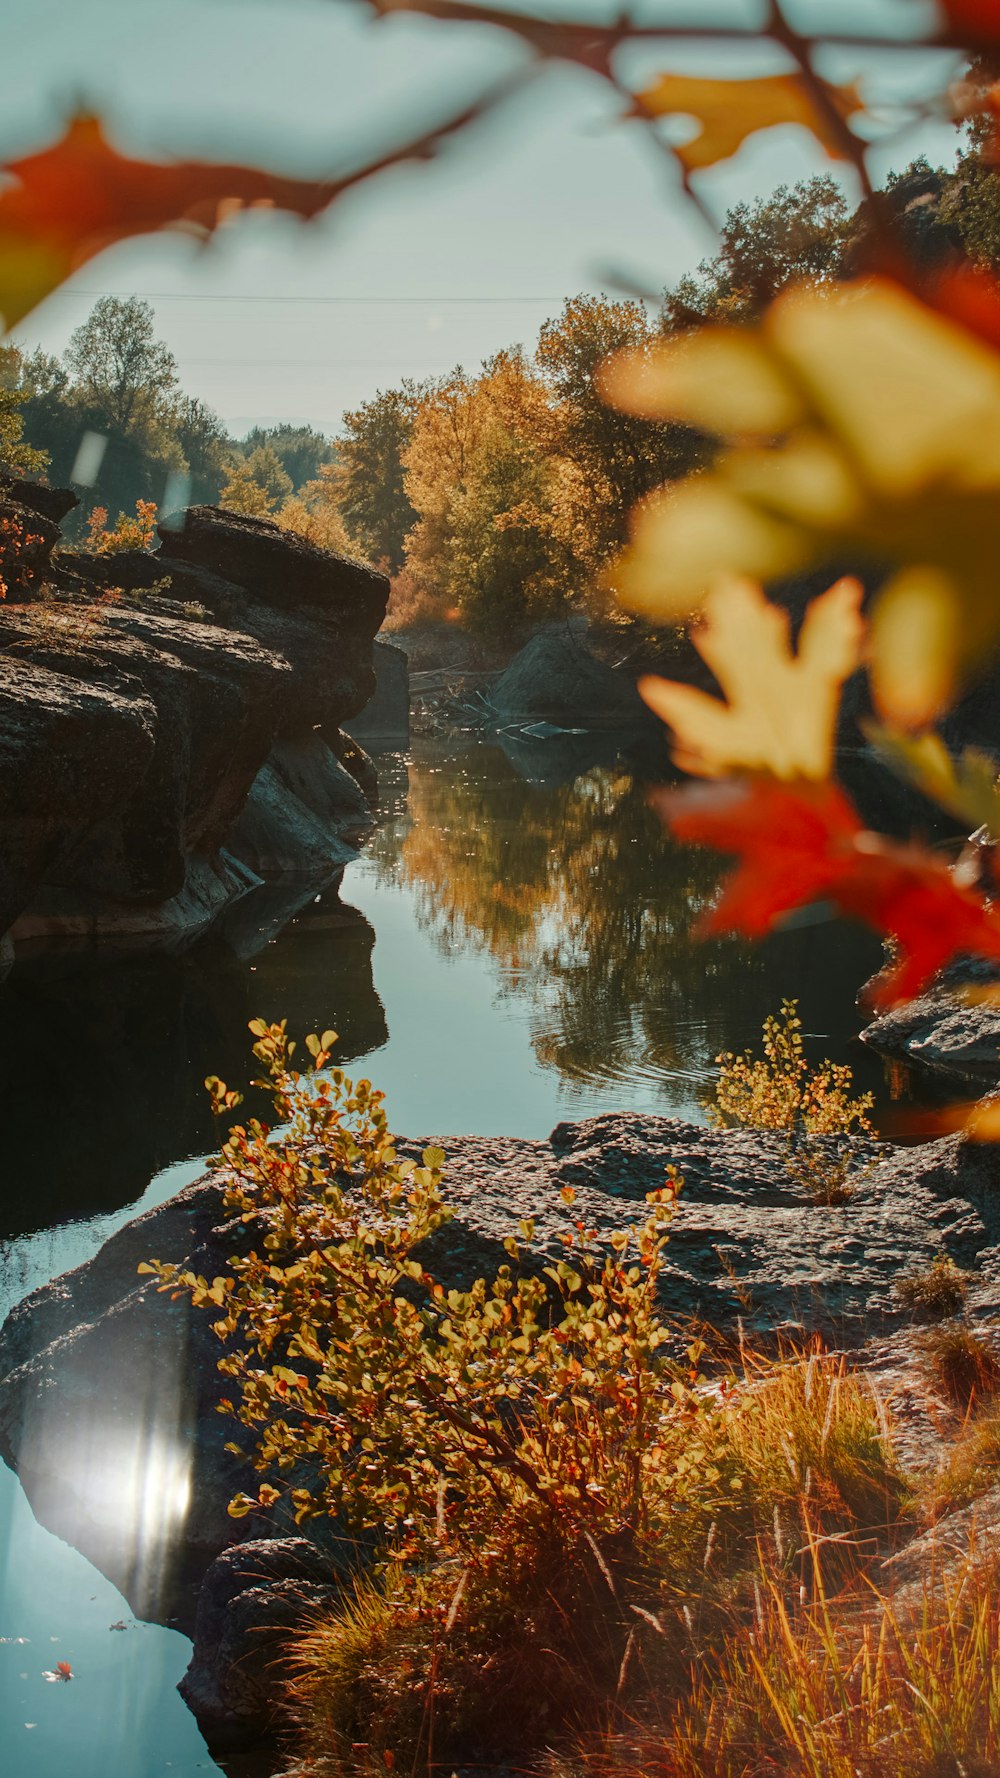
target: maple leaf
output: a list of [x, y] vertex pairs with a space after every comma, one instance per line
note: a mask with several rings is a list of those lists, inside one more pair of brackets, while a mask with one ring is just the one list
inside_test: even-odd
[[819, 105], [815, 94], [799, 75], [791, 74], [733, 80], [664, 73], [635, 96], [635, 111], [647, 117], [690, 115], [701, 126], [692, 141], [674, 148], [678, 158], [689, 172], [710, 167], [734, 155], [750, 135], [781, 124], [798, 124], [809, 130], [833, 158], [847, 158], [844, 134], [836, 129], [834, 116], [844, 121], [864, 107], [858, 87], [822, 85], [830, 110]]
[[772, 772], [778, 779], [823, 779], [830, 774], [840, 688], [859, 663], [864, 626], [860, 611], [863, 589], [858, 581], [844, 578], [808, 605], [796, 654], [792, 653], [788, 612], [768, 602], [760, 588], [750, 581], [728, 580], [716, 586], [705, 601], [703, 624], [693, 632], [693, 642], [725, 692], [725, 704], [694, 687], [649, 676], [638, 687], [646, 702], [674, 731], [674, 759], [682, 769], [703, 776], [721, 776], [734, 768]]
[[327, 206], [336, 190], [334, 184], [294, 180], [243, 167], [183, 162], [155, 164], [123, 156], [106, 139], [100, 120], [90, 116], [76, 116], [58, 143], [5, 166], [9, 181], [0, 192], [0, 313], [8, 330], [75, 269], [113, 242], [181, 223], [208, 235], [235, 208], [266, 203], [311, 217]]
[[995, 597], [995, 515], [1000, 486], [1000, 352], [974, 331], [885, 278], [842, 286], [835, 295], [806, 286], [782, 294], [756, 328], [710, 330], [699, 343], [683, 339], [611, 360], [600, 382], [603, 392], [625, 410], [701, 426], [729, 441], [711, 468], [646, 499], [634, 517], [631, 540], [608, 577], [622, 601], [660, 620], [675, 621], [699, 607], [717, 577], [738, 572], [767, 582], [847, 555], [878, 565], [887, 576], [872, 619], [873, 691], [883, 713], [903, 726], [926, 727], [951, 699], [959, 672], [978, 669], [1000, 630], [1000, 608]]
[[182, 227], [206, 238], [242, 208], [261, 206], [283, 209], [307, 220], [315, 217], [346, 192], [383, 171], [413, 160], [428, 160], [442, 142], [502, 102], [514, 87], [515, 77], [507, 75], [486, 94], [430, 130], [336, 178], [300, 180], [249, 167], [195, 162], [147, 162], [122, 155], [108, 142], [99, 119], [85, 114], [72, 118], [58, 143], [0, 167], [5, 182], [0, 188], [0, 327], [9, 330], [82, 264], [116, 241], [170, 227]]
[[741, 860], [714, 908], [701, 921], [702, 933], [733, 931], [752, 937], [763, 936], [794, 908], [826, 899], [844, 913], [895, 939], [898, 955], [868, 991], [871, 1005], [880, 1009], [916, 995], [953, 955], [964, 952], [1000, 960], [1000, 921], [979, 895], [961, 885], [941, 858], [917, 846], [900, 845], [865, 829], [848, 798], [833, 782], [784, 784], [767, 777], [654, 792], [652, 802], [679, 840], [710, 845]]

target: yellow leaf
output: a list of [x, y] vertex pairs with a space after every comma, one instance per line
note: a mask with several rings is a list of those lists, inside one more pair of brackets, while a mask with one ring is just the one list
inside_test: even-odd
[[602, 398], [621, 409], [651, 419], [668, 417], [725, 437], [771, 438], [806, 417], [803, 405], [788, 377], [752, 329], [712, 326], [637, 351], [629, 350], [613, 354], [598, 371], [597, 382]]
[[867, 739], [899, 775], [907, 779], [926, 795], [974, 829], [985, 827], [993, 838], [1000, 837], [1000, 797], [997, 762], [976, 748], [967, 748], [957, 760], [953, 758], [940, 736], [932, 732], [910, 737], [870, 723], [863, 725]]
[[[834, 158], [845, 158], [844, 144], [830, 119], [800, 76], [793, 74], [738, 80], [724, 80], [666, 73], [636, 95], [636, 110], [649, 117], [690, 115], [702, 126], [693, 140], [676, 150], [689, 172], [708, 167], [733, 156], [751, 134], [781, 124], [798, 124], [810, 131]], [[825, 93], [843, 121], [864, 107], [857, 86], [826, 86]]]
[[675, 731], [674, 760], [686, 771], [713, 778], [735, 770], [766, 771], [781, 779], [825, 779], [830, 773], [840, 688], [859, 663], [864, 627], [860, 612], [862, 589], [857, 580], [842, 579], [809, 605], [802, 627], [797, 654], [792, 654], [788, 613], [767, 601], [758, 585], [740, 579], [717, 585], [705, 603], [705, 623], [694, 634], [695, 644], [725, 693], [725, 703], [690, 686], [647, 677], [639, 686], [646, 703]]
[[678, 621], [698, 609], [711, 585], [726, 575], [748, 575], [764, 581], [795, 573], [809, 564], [814, 549], [810, 532], [760, 509], [718, 475], [693, 476], [646, 499], [632, 513], [630, 543], [607, 570], [606, 582], [622, 603], [657, 620]]
[[885, 579], [872, 628], [873, 684], [881, 713], [904, 727], [926, 727], [952, 699], [960, 674], [981, 670], [1000, 634], [1000, 609], [996, 597], [996, 514], [1000, 491], [1000, 352], [888, 279], [875, 279], [824, 290], [804, 286], [780, 296], [757, 328], [708, 328], [697, 346], [684, 339], [663, 346], [646, 360], [612, 360], [605, 385], [623, 407], [717, 431], [727, 443], [710, 469], [649, 497], [637, 511], [630, 542], [606, 576], [621, 601], [659, 620], [675, 621], [698, 607], [719, 577], [736, 573], [765, 581], [847, 559], [872, 564]]

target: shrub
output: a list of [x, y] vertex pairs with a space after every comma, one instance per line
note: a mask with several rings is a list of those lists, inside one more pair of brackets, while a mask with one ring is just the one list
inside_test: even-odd
[[718, 1126], [788, 1132], [787, 1170], [817, 1203], [836, 1204], [850, 1197], [848, 1182], [853, 1157], [838, 1139], [872, 1131], [867, 1114], [874, 1104], [871, 1093], [852, 1097], [853, 1079], [849, 1066], [826, 1061], [811, 1071], [805, 1055], [797, 1000], [784, 1000], [779, 1015], [766, 1018], [762, 1034], [763, 1056], [722, 1054], [716, 1059], [720, 1070], [708, 1114]]
[[87, 539], [89, 547], [97, 553], [104, 555], [133, 550], [150, 550], [154, 541], [157, 507], [154, 502], [140, 499], [136, 503], [136, 512], [134, 517], [120, 511], [115, 526], [109, 529], [107, 508], [95, 507], [88, 520]]
[[[573, 1723], [605, 1718], [647, 1694], [679, 1658], [694, 1619], [710, 1627], [765, 1541], [777, 1564], [802, 1579], [801, 1544], [814, 1533], [828, 1539], [834, 1567], [841, 1536], [861, 1528], [867, 1541], [886, 1541], [905, 1498], [883, 1415], [870, 1393], [818, 1349], [775, 1368], [744, 1356], [743, 1372], [711, 1386], [699, 1376], [700, 1344], [677, 1362], [657, 1303], [677, 1179], [649, 1197], [644, 1221], [600, 1240], [569, 1213], [558, 1256], [535, 1252], [532, 1222], [522, 1222], [494, 1279], [450, 1290], [431, 1271], [426, 1245], [450, 1216], [439, 1189], [444, 1154], [428, 1148], [419, 1164], [400, 1156], [389, 1133], [381, 1093], [327, 1069], [333, 1032], [306, 1039], [313, 1064], [300, 1074], [283, 1024], [251, 1026], [282, 1128], [274, 1132], [257, 1120], [232, 1128], [219, 1158], [227, 1205], [262, 1231], [258, 1249], [212, 1281], [158, 1262], [144, 1268], [214, 1312], [237, 1396], [223, 1405], [242, 1421], [261, 1481], [256, 1500], [240, 1495], [229, 1508], [237, 1517], [288, 1492], [299, 1519], [326, 1512], [376, 1536], [378, 1563], [346, 1608], [311, 1632], [301, 1648], [295, 1694], [311, 1747], [347, 1765], [522, 1757]], [[215, 1108], [230, 1111], [239, 1097], [213, 1079]]]

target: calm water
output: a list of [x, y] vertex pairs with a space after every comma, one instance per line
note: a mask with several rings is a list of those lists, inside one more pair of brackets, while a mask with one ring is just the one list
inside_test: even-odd
[[[5, 1152], [0, 1189], [0, 1314], [37, 1284], [86, 1259], [117, 1225], [194, 1177], [213, 1136], [200, 1084], [210, 1071], [240, 1085], [248, 1077], [246, 1023], [251, 1016], [284, 1017], [299, 1035], [333, 1025], [340, 1033], [339, 1057], [386, 1090], [391, 1121], [401, 1132], [545, 1135], [557, 1121], [625, 1107], [698, 1118], [718, 1051], [746, 1047], [783, 997], [797, 995], [816, 1053], [852, 1063], [861, 1083], [882, 1094], [879, 1066], [857, 1042], [856, 989], [880, 960], [877, 941], [849, 925], [807, 923], [753, 949], [729, 940], [693, 944], [689, 928], [715, 892], [718, 865], [708, 856], [674, 847], [654, 822], [633, 773], [605, 740], [603, 764], [545, 745], [417, 744], [412, 755], [379, 762], [387, 818], [339, 893], [321, 896], [263, 953], [241, 962], [208, 944], [181, 958], [130, 959], [110, 967], [50, 956], [19, 968], [0, 991], [0, 1078], [6, 1083]], [[174, 1687], [188, 1660], [188, 1644], [178, 1634], [136, 1621], [121, 1596], [86, 1560], [36, 1524], [14, 1477], [0, 1466], [0, 1767], [4, 1778], [185, 1778], [216, 1769]], [[77, 1676], [71, 1684], [50, 1684], [41, 1674], [66, 1658]]]

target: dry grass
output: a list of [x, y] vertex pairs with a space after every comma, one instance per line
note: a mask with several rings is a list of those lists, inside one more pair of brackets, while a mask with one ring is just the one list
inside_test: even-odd
[[819, 1585], [807, 1601], [793, 1599], [762, 1571], [757, 1606], [749, 1621], [733, 1625], [719, 1648], [691, 1662], [686, 1684], [653, 1721], [629, 1732], [613, 1731], [572, 1758], [550, 1762], [550, 1778], [773, 1778], [994, 1778], [1000, 1778], [1000, 1610], [995, 1573], [968, 1568], [947, 1589], [928, 1596], [918, 1614], [897, 1619], [890, 1601], [857, 1584], [832, 1598]]
[[903, 1276], [896, 1284], [896, 1293], [901, 1303], [918, 1320], [933, 1321], [955, 1316], [964, 1308], [967, 1294], [967, 1275], [948, 1255], [940, 1253], [928, 1267]]
[[858, 1585], [873, 1561], [892, 1547], [909, 1500], [885, 1413], [866, 1381], [817, 1348], [777, 1363], [747, 1355], [721, 1386], [712, 1457], [723, 1479], [710, 1513], [693, 1513], [680, 1495], [675, 1525], [651, 1547], [638, 1536], [605, 1553], [566, 1545], [555, 1517], [551, 1537], [490, 1548], [462, 1571], [448, 1561], [415, 1575], [396, 1568], [359, 1583], [352, 1603], [338, 1617], [320, 1623], [300, 1646], [292, 1703], [309, 1758], [332, 1760], [340, 1771], [384, 1772], [388, 1766], [414, 1773], [485, 1763], [536, 1763], [541, 1750], [577, 1733], [592, 1746], [634, 1714], [655, 1720], [665, 1701], [692, 1724], [704, 1708], [705, 1662], [689, 1665], [693, 1643], [722, 1670], [730, 1644], [742, 1646], [756, 1616], [769, 1625], [780, 1600], [818, 1599], [850, 1580]]
[[963, 1321], [947, 1321], [929, 1330], [923, 1337], [922, 1346], [935, 1378], [947, 1396], [963, 1413], [995, 1396], [1000, 1390], [1000, 1359], [993, 1343]]

